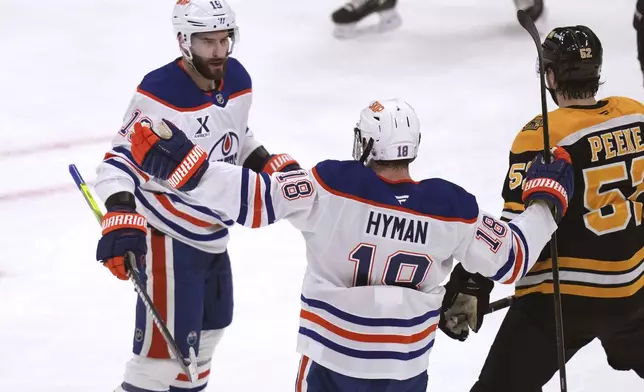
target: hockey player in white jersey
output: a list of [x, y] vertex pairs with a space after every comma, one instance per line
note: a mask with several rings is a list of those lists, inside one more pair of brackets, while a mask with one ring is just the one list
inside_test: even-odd
[[[97, 258], [120, 279], [127, 279], [123, 258], [126, 251], [133, 251], [141, 263], [141, 277], [151, 297], [185, 357], [192, 346], [197, 352], [199, 381], [191, 384], [170, 355], [166, 344], [141, 302], [137, 302], [133, 346], [134, 357], [127, 363], [123, 383], [116, 391], [140, 392], [149, 391], [199, 391], [205, 389], [210, 371], [210, 360], [225, 328], [231, 323], [233, 310], [233, 292], [230, 262], [227, 252], [228, 229], [234, 222], [164, 183], [151, 178], [137, 167], [135, 160], [138, 152], [129, 142], [133, 129], [141, 124], [156, 127], [164, 117], [179, 125], [210, 160], [241, 166], [257, 172], [299, 168], [294, 161], [284, 154], [273, 156], [256, 140], [247, 125], [252, 96], [251, 78], [239, 61], [230, 56], [238, 34], [234, 13], [224, 0], [178, 0], [171, 19], [182, 56], [145, 76], [136, 91], [125, 116], [124, 124], [99, 168], [95, 189], [105, 203], [108, 211], [103, 221], [103, 236], [98, 243]], [[198, 175], [178, 189], [188, 190], [197, 185]], [[110, 225], [120, 220], [126, 224]]]
[[547, 164], [537, 157], [528, 172], [524, 195], [527, 210], [508, 224], [479, 209], [475, 197], [456, 185], [441, 179], [431, 179], [415, 182], [409, 176], [408, 165], [416, 157], [420, 140], [419, 121], [413, 109], [401, 99], [373, 103], [362, 111], [355, 132], [354, 161], [323, 161], [312, 169], [270, 175], [212, 161], [204, 164], [177, 148], [190, 142], [171, 122], [161, 122], [156, 132], [145, 125], [138, 127], [131, 141], [140, 152], [136, 161], [143, 170], [168, 183], [177, 184], [192, 180], [192, 173], [206, 170], [189, 195], [222, 216], [249, 227], [263, 226], [285, 218], [302, 232], [306, 243], [307, 266], [302, 290], [298, 350], [302, 355], [295, 391], [327, 391], [426, 392], [428, 357], [434, 342], [444, 291], [440, 284], [453, 268], [453, 259], [458, 259], [468, 271], [480, 273], [502, 283], [511, 283], [522, 277], [531, 266], [557, 226], [556, 222], [565, 212], [572, 193], [572, 166], [564, 149], [555, 149], [556, 162]]

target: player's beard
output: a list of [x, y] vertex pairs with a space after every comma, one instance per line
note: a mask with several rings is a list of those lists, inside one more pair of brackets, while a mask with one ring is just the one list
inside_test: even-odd
[[227, 58], [207, 59], [193, 54], [193, 58], [192, 61], [193, 65], [198, 72], [207, 79], [217, 81], [222, 81], [225, 71], [225, 65]]

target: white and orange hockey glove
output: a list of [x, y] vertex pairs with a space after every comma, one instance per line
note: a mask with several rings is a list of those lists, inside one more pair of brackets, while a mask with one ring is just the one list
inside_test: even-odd
[[164, 119], [158, 124], [154, 125], [154, 129], [147, 124], [139, 122], [134, 125], [134, 132], [131, 138], [131, 145], [132, 154], [137, 164], [146, 172], [154, 177], [168, 181], [171, 186], [180, 191], [189, 191], [194, 189], [198, 184], [201, 177], [206, 171], [208, 167], [208, 155], [202, 148], [188, 139], [185, 134], [170, 121]]
[[275, 154], [270, 156], [269, 160], [267, 161], [262, 170], [262, 172], [268, 173], [269, 175], [278, 172], [287, 172], [296, 170], [300, 170], [301, 168], [298, 162], [288, 154]]

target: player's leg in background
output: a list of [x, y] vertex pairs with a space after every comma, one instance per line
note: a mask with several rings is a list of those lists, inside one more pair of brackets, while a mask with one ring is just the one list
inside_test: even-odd
[[[359, 35], [369, 33], [380, 33], [393, 30], [402, 25], [402, 19], [396, 10], [397, 0], [350, 0], [345, 5], [333, 12], [332, 16], [332, 20], [336, 27], [333, 34], [338, 38], [350, 38]], [[378, 23], [366, 26], [358, 27], [358, 23], [372, 15], [378, 15], [379, 19]]]
[[[539, 294], [532, 294], [518, 298], [508, 311], [488, 355], [478, 380], [470, 392], [538, 392], [542, 391], [541, 387], [549, 381], [558, 369], [553, 303], [552, 297]], [[578, 350], [592, 340], [592, 336], [586, 337], [576, 332], [574, 323], [564, 315], [564, 328], [569, 324], [571, 332], [566, 329], [564, 335], [567, 349], [566, 355], [568, 361]]]
[[637, 41], [637, 46], [638, 58], [642, 72], [644, 73], [644, 0], [638, 0], [636, 5], [636, 9], [634, 14], [633, 25], [636, 31]]
[[633, 370], [638, 374], [640, 378], [644, 379], [644, 302], [638, 311], [633, 314], [624, 317], [624, 321], [620, 327], [601, 336], [599, 338], [606, 353], [608, 362], [610, 366], [617, 370]]
[[[193, 347], [199, 356], [199, 339], [202, 325], [205, 279], [208, 262], [212, 256], [184, 244], [152, 228], [148, 237], [148, 250], [145, 272], [141, 272], [141, 277], [155, 305], [184, 356], [188, 357], [189, 347]], [[187, 379], [175, 359], [171, 359], [167, 345], [140, 300], [137, 304], [136, 323], [133, 352], [135, 356], [127, 363], [122, 388], [126, 392], [169, 391], [171, 385], [178, 377]]]
[[199, 376], [198, 382], [194, 384], [189, 383], [187, 377], [180, 375], [171, 385], [170, 392], [195, 392], [205, 390], [211, 370], [211, 362], [216, 347], [223, 335], [224, 329], [232, 323], [233, 309], [233, 287], [231, 267], [228, 253], [214, 254], [207, 254], [198, 251], [201, 255], [202, 263], [205, 273], [205, 284], [203, 288], [203, 310], [201, 314], [201, 330], [197, 360]]
[[298, 372], [295, 385], [295, 392], [427, 392], [428, 376], [426, 371], [415, 377], [405, 380], [373, 379], [360, 379], [347, 376], [340, 374], [322, 366], [312, 361], [307, 357], [303, 355], [298, 368]]

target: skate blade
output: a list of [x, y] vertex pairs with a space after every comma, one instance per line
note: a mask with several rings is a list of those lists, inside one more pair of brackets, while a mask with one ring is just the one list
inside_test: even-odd
[[388, 10], [389, 11], [384, 11], [379, 14], [380, 18], [379, 23], [360, 26], [358, 23], [342, 25], [336, 25], [333, 34], [337, 39], [350, 39], [365, 35], [379, 34], [388, 32], [399, 28], [402, 24], [402, 19], [396, 11]]

